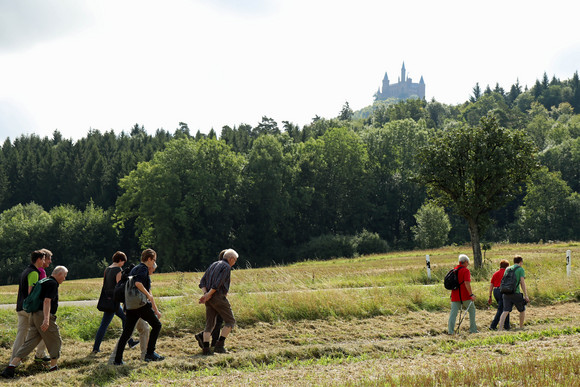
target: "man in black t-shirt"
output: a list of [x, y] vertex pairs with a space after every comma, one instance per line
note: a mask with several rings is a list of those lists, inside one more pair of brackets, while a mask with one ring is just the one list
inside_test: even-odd
[[58, 369], [57, 363], [60, 353], [62, 342], [56, 320], [56, 315], [58, 308], [58, 286], [64, 282], [68, 273], [68, 269], [63, 266], [57, 266], [52, 273], [49, 279], [41, 284], [40, 298], [44, 302], [41, 310], [31, 313], [30, 324], [30, 328], [24, 344], [17, 350], [15, 356], [1, 375], [6, 378], [13, 378], [15, 373], [15, 369], [28, 354], [33, 351], [40, 341], [44, 340], [48, 351], [50, 355], [50, 367], [49, 371], [54, 371]]

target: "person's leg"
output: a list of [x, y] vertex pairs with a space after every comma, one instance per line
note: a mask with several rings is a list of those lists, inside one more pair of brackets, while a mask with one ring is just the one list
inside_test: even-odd
[[[120, 304], [114, 314], [122, 320], [122, 325], [123, 329], [125, 328], [126, 318], [125, 314], [123, 311], [122, 306], [121, 308]], [[134, 340], [131, 336], [128, 341], [128, 344], [131, 349], [139, 343], [139, 341]]]
[[46, 351], [47, 348], [45, 343], [43, 339], [38, 345], [36, 349], [35, 358], [36, 359], [40, 359], [44, 360], [47, 356]]
[[126, 317], [126, 324], [121, 336], [118, 341], [117, 346], [114, 363], [118, 364], [122, 364], [122, 360], [123, 356], [124, 348], [132, 334], [138, 319], [140, 317], [137, 311], [128, 311]]
[[158, 338], [162, 325], [162, 324], [155, 314], [150, 303], [146, 304], [146, 305], [139, 309], [140, 317], [150, 325], [151, 329], [149, 334], [149, 338], [147, 348], [147, 355], [153, 355], [155, 351], [156, 347], [156, 342]]
[[513, 302], [512, 295], [504, 294], [502, 295], [503, 305], [503, 311], [498, 324], [498, 330], [503, 331], [506, 324], [505, 322], [509, 315], [513, 307]]
[[100, 352], [100, 346], [105, 335], [106, 331], [112, 320], [115, 314], [110, 312], [103, 312], [103, 316], [99, 327], [96, 334], [94, 343], [93, 348], [93, 353]]
[[17, 332], [15, 340], [13, 344], [11, 358], [13, 358], [17, 355], [15, 354], [24, 343], [27, 337], [28, 331], [30, 327], [30, 319], [31, 315], [23, 310], [18, 312], [17, 313], [18, 319]]
[[519, 316], [520, 324], [520, 329], [523, 329], [525, 318], [525, 310], [521, 312], [520, 312]]
[[43, 340], [46, 344], [50, 357], [51, 370], [57, 366], [57, 363], [60, 356], [62, 341], [60, 334], [58, 325], [56, 323], [56, 316], [51, 316], [49, 320], [49, 326], [47, 330], [43, 331], [39, 328], [39, 332]]
[[478, 332], [476, 323], [476, 319], [475, 314], [476, 316], [476, 310], [475, 305], [473, 301], [464, 301], [463, 304], [468, 308], [467, 312], [469, 313], [470, 325], [470, 333], [476, 333]]
[[493, 290], [493, 294], [495, 299], [497, 303], [497, 310], [493, 320], [492, 321], [490, 325], [490, 329], [495, 330], [496, 330], [502, 313], [503, 311], [503, 299], [500, 292], [498, 288], [494, 288]]
[[42, 324], [44, 318], [41, 310], [37, 312], [31, 313], [30, 320], [30, 327], [25, 341], [16, 352], [15, 355], [11, 361], [11, 365], [17, 366], [21, 361], [25, 357], [32, 352], [42, 339], [39, 331]]
[[453, 334], [454, 332], [456, 319], [458, 314], [461, 303], [459, 302], [451, 302], [451, 308], [449, 317], [448, 322], [448, 332], [449, 334]]
[[223, 318], [218, 314], [216, 317], [216, 321], [215, 326], [211, 334], [211, 342], [210, 347], [214, 347], [216, 342], [218, 341], [220, 336], [220, 332], [222, 328], [223, 320]]
[[226, 353], [225, 346], [225, 341], [229, 334], [232, 330], [235, 325], [235, 319], [229, 302], [225, 296], [221, 296], [215, 301], [217, 301], [214, 307], [218, 313], [218, 315], [222, 317], [225, 323], [225, 325], [221, 332], [221, 335], [215, 345], [215, 352], [220, 353]]
[[203, 342], [209, 344], [211, 337], [211, 333], [214, 329], [216, 324], [217, 312], [213, 307], [212, 298], [205, 303], [206, 311], [206, 325], [203, 332]]
[[144, 320], [140, 318], [137, 323], [136, 327], [139, 334], [139, 342], [141, 354], [141, 360], [144, 360], [147, 352], [147, 348], [150, 335], [150, 328], [148, 324]]

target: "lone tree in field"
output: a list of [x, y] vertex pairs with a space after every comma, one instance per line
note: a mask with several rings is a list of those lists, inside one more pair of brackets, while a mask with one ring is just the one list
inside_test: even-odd
[[495, 116], [489, 115], [481, 119], [479, 126], [473, 127], [462, 125], [449, 128], [437, 133], [428, 145], [420, 149], [418, 157], [420, 164], [418, 175], [418, 180], [426, 185], [431, 196], [435, 197], [439, 203], [453, 208], [456, 213], [466, 219], [469, 228], [474, 259], [476, 268], [482, 267], [482, 259], [480, 237], [489, 221], [489, 211], [500, 208], [512, 200], [521, 192], [523, 183], [528, 180], [531, 174], [537, 167], [534, 144], [526, 137], [524, 131], [507, 129], [500, 126]]

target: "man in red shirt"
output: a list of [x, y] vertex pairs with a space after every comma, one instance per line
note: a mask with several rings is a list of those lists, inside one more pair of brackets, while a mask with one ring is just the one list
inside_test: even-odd
[[[494, 297], [497, 302], [497, 311], [495, 316], [490, 326], [490, 330], [496, 330], [502, 313], [503, 313], [503, 298], [500, 289], [501, 281], [505, 272], [505, 270], [509, 265], [509, 261], [504, 259], [500, 263], [500, 270], [496, 271], [492, 276], [489, 290], [489, 295], [488, 304], [492, 304], [492, 292]], [[504, 330], [510, 330], [509, 314], [504, 323]]]
[[459, 255], [458, 265], [456, 266], [459, 284], [460, 284], [459, 289], [451, 290], [451, 310], [448, 322], [448, 333], [453, 335], [456, 320], [458, 312], [462, 307], [466, 307], [469, 313], [470, 327], [470, 333], [476, 333], [478, 332], [475, 320], [475, 306], [473, 302], [475, 300], [475, 296], [472, 292], [470, 284], [471, 280], [470, 276], [470, 272], [467, 268], [470, 262], [468, 257], [464, 254]]

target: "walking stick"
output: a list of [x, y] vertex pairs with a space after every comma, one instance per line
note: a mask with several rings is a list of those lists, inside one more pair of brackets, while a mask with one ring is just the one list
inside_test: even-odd
[[460, 317], [458, 323], [458, 325], [456, 331], [457, 335], [459, 332], [459, 331], [461, 324], [467, 313], [467, 312], [469, 309], [473, 304], [473, 300], [472, 299], [465, 310], [465, 313], [463, 313], [463, 305], [461, 302]]

